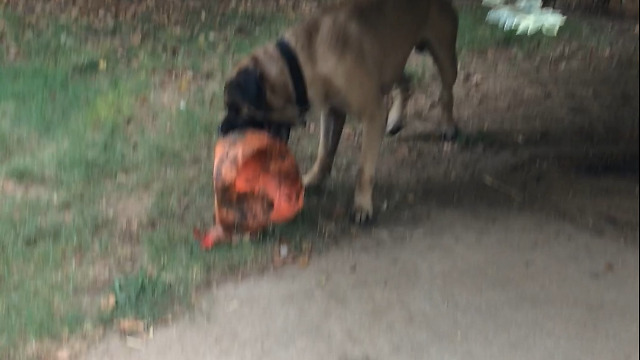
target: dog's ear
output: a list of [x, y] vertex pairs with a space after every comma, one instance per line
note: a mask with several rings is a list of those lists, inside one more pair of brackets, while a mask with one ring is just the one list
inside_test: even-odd
[[238, 107], [240, 112], [246, 107], [250, 107], [254, 111], [262, 112], [267, 110], [266, 95], [263, 76], [258, 69], [251, 67], [245, 67], [237, 72], [234, 77], [229, 80], [225, 85], [224, 90], [225, 103], [227, 107], [231, 106]]

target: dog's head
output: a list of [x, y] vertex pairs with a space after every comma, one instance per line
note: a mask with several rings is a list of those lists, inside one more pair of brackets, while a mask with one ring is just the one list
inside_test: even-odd
[[269, 76], [254, 63], [241, 66], [225, 84], [224, 91], [224, 99], [226, 110], [226, 115], [220, 126], [220, 134], [224, 136], [229, 133], [238, 130], [253, 128], [265, 130], [274, 136], [286, 142], [288, 140], [291, 127], [299, 124], [301, 120], [290, 90], [285, 86], [280, 76]]

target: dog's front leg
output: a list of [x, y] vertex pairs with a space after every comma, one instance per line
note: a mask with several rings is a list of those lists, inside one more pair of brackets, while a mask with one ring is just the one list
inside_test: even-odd
[[345, 122], [346, 114], [343, 112], [334, 108], [330, 108], [322, 112], [321, 117], [321, 128], [318, 151], [316, 160], [311, 170], [306, 173], [303, 178], [304, 187], [318, 186], [325, 180], [326, 176], [330, 174]]
[[363, 131], [360, 161], [355, 191], [353, 211], [354, 221], [360, 224], [368, 222], [373, 216], [373, 211], [372, 192], [374, 184], [374, 176], [386, 124], [385, 113], [382, 100], [375, 102], [375, 107], [368, 110], [362, 119], [363, 125]]

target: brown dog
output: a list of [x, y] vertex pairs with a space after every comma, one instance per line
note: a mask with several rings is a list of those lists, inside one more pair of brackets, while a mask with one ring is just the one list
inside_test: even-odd
[[[319, 185], [330, 172], [347, 113], [359, 119], [363, 125], [362, 143], [353, 209], [354, 220], [359, 224], [368, 221], [373, 216], [372, 193], [376, 163], [386, 126], [387, 133], [394, 134], [401, 129], [408, 88], [403, 72], [407, 60], [413, 49], [420, 52], [429, 50], [439, 70], [442, 88], [439, 100], [445, 124], [444, 133], [446, 138], [453, 138], [458, 130], [453, 118], [453, 100], [452, 89], [457, 77], [456, 43], [458, 20], [456, 11], [448, 0], [351, 0], [326, 9], [289, 30], [278, 42], [261, 47], [239, 63], [225, 87], [225, 102], [227, 114], [220, 127], [222, 134], [248, 127], [264, 128], [287, 141], [290, 127], [298, 124], [311, 104], [322, 111], [320, 142], [316, 161], [312, 168], [304, 177], [305, 186]], [[383, 98], [392, 91], [393, 104], [388, 114]]]

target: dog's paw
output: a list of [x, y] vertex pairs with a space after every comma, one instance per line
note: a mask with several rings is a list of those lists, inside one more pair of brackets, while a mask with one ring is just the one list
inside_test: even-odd
[[351, 217], [353, 222], [357, 224], [362, 225], [366, 224], [372, 221], [373, 217], [373, 206], [370, 200], [368, 201], [356, 201], [354, 204]]

